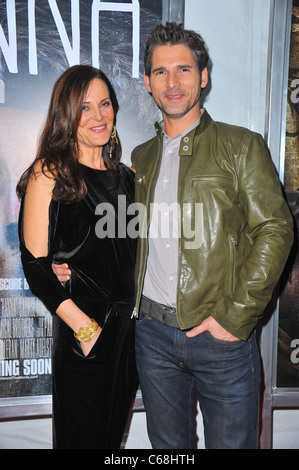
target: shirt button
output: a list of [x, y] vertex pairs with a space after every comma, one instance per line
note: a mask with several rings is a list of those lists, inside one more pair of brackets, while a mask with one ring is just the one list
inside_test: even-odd
[[168, 151], [169, 154], [172, 154], [173, 152], [172, 148], [171, 150], [170, 148]]
[[166, 178], [164, 178], [164, 183], [168, 183], [168, 179]]
[[170, 243], [166, 243], [166, 248], [169, 249], [170, 247]]
[[169, 276], [168, 280], [169, 278], [169, 281], [173, 281], [173, 276]]

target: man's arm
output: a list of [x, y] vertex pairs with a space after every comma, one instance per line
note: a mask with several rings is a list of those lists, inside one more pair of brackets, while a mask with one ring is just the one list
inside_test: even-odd
[[206, 330], [219, 339], [234, 340], [238, 338], [246, 340], [264, 311], [279, 280], [289, 254], [293, 241], [293, 219], [283, 196], [278, 176], [263, 138], [257, 134], [252, 134], [251, 139], [241, 147], [241, 151], [236, 160], [236, 165], [238, 176], [239, 203], [247, 219], [249, 232], [252, 243], [251, 250], [245, 262], [237, 273], [234, 291], [216, 302], [210, 310], [210, 316], [199, 325], [188, 332], [187, 336], [191, 337], [201, 333]]
[[237, 160], [237, 167], [239, 190], [239, 203], [247, 219], [247, 226], [252, 245], [249, 255], [237, 274], [234, 291], [221, 299], [211, 308], [210, 313], [217, 322], [233, 335], [241, 339], [246, 340], [264, 311], [272, 296], [284, 268], [293, 242], [293, 219], [282, 193], [281, 185], [275, 168], [264, 140], [260, 135], [253, 133], [250, 140], [244, 144]]

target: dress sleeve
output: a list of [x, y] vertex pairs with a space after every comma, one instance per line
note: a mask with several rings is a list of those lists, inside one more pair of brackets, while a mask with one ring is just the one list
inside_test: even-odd
[[55, 226], [55, 222], [59, 208], [59, 204], [55, 203], [55, 207], [53, 207], [53, 200], [50, 205], [49, 216], [49, 233], [48, 256], [35, 258], [25, 245], [23, 235], [23, 218], [24, 198], [22, 199], [20, 211], [18, 226], [21, 258], [24, 274], [29, 285], [31, 292], [39, 298], [45, 305], [51, 314], [55, 314], [57, 309], [62, 302], [70, 298], [70, 296], [58, 279], [52, 269], [52, 248]]

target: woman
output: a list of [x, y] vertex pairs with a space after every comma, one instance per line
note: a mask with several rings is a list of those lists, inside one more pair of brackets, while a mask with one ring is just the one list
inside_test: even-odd
[[[133, 307], [134, 285], [135, 240], [126, 235], [126, 227], [122, 227], [122, 237], [100, 229], [102, 213], [101, 207], [107, 209], [116, 226], [129, 223], [128, 215], [118, 213], [118, 199], [122, 197], [128, 207], [134, 200], [134, 173], [120, 162], [121, 148], [115, 127], [118, 104], [113, 88], [105, 75], [100, 71], [89, 66], [78, 65], [70, 68], [58, 79], [54, 87], [47, 118], [36, 159], [20, 179], [17, 191], [22, 200], [19, 222], [20, 247], [24, 272], [33, 293], [39, 297], [53, 315], [54, 330], [53, 375], [53, 396], [54, 448], [82, 449], [103, 448], [119, 448], [136, 388], [136, 375], [134, 353], [134, 325], [131, 315]], [[63, 288], [51, 268], [53, 259], [57, 263], [66, 261], [73, 272], [70, 279]]]

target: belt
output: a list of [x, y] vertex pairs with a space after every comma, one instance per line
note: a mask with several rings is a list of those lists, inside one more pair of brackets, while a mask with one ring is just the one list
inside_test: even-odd
[[180, 326], [178, 322], [176, 313], [176, 309], [156, 302], [151, 300], [144, 296], [142, 296], [141, 303], [140, 307], [143, 312], [153, 318], [163, 323], [164, 325], [180, 329]]

